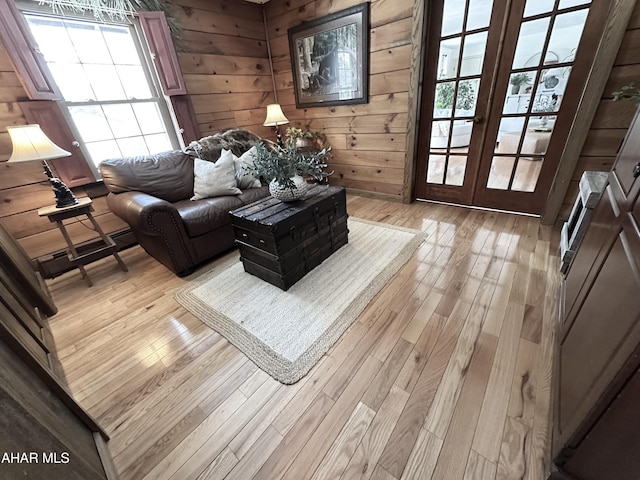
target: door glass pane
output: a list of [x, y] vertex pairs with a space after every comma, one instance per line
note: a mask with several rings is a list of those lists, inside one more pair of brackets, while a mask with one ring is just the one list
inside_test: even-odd
[[552, 11], [556, 0], [527, 0], [524, 12], [524, 18], [526, 18], [535, 15], [546, 13]]
[[527, 192], [533, 192], [535, 189], [543, 163], [543, 159], [539, 157], [520, 157], [517, 165], [511, 190]]
[[459, 155], [450, 155], [449, 160], [447, 167], [446, 179], [445, 184], [450, 185], [459, 186], [463, 186], [464, 175], [466, 167], [467, 161], [467, 157]]
[[552, 132], [553, 122], [546, 119], [544, 124], [539, 124], [532, 118], [529, 123], [529, 127], [525, 132], [521, 148], [519, 153], [523, 154], [542, 155], [546, 153]]
[[455, 37], [455, 38], [444, 40], [440, 43], [440, 52], [438, 68], [438, 79], [445, 79], [454, 78], [456, 75], [459, 57], [461, 37]]
[[508, 90], [504, 113], [525, 113], [528, 104], [525, 106], [512, 103], [509, 107], [506, 106], [510, 103], [508, 98], [512, 95], [530, 95], [533, 83], [535, 81], [536, 71], [534, 70], [515, 73], [510, 74], [509, 84], [510, 86]]
[[500, 125], [497, 140], [498, 144], [496, 152], [500, 153], [516, 153], [524, 127], [525, 117], [502, 117]]
[[477, 93], [480, 79], [474, 79], [472, 80], [464, 80], [459, 82], [458, 90], [457, 94], [455, 116], [472, 116], [475, 112], [477, 100]]
[[590, 4], [592, 2], [589, 0], [560, 0], [559, 7], [560, 9], [567, 8], [574, 6]]
[[550, 39], [548, 50], [556, 53], [561, 60], [575, 53], [581, 38], [588, 12], [588, 8], [576, 11], [558, 15], [555, 20]]
[[522, 23], [516, 48], [513, 64], [513, 69], [529, 67], [534, 67], [540, 64], [542, 54], [542, 50], [546, 36], [549, 23], [549, 17]]
[[461, 66], [460, 76], [464, 76], [481, 75], [487, 40], [487, 31], [476, 34], [465, 36], [463, 56]]
[[555, 126], [555, 122], [557, 117], [554, 115], [543, 115], [539, 116], [532, 116], [529, 120], [528, 131], [543, 132], [551, 132]]
[[462, 32], [464, 13], [466, 2], [465, 0], [445, 0], [443, 11], [443, 16], [441, 34], [442, 37]]
[[427, 171], [427, 182], [430, 183], [442, 184], [444, 180], [444, 172], [446, 159], [446, 155], [438, 155], [430, 154]]
[[430, 147], [432, 149], [446, 149], [448, 145], [449, 133], [451, 129], [451, 121], [436, 121], [432, 122], [432, 127]]
[[493, 5], [493, 0], [470, 0], [469, 5], [469, 10], [466, 30], [472, 30], [480, 28], [486, 28], [489, 26]]
[[453, 113], [453, 102], [456, 82], [444, 82], [436, 84], [436, 93], [434, 107], [434, 117], [451, 117]]
[[509, 183], [515, 160], [515, 157], [493, 157], [487, 184], [487, 188], [494, 189], [507, 190], [509, 186]]

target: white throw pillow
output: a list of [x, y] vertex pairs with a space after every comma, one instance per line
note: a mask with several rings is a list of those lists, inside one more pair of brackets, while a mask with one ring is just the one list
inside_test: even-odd
[[235, 174], [235, 164], [233, 154], [229, 151], [223, 150], [221, 156], [215, 163], [199, 159], [194, 159], [194, 195], [190, 200], [195, 200], [212, 197], [227, 195], [235, 195], [243, 193], [238, 189]]
[[242, 189], [251, 188], [257, 188], [261, 186], [260, 180], [256, 179], [253, 175], [243, 170], [243, 165], [253, 165], [254, 160], [257, 153], [257, 147], [253, 146], [248, 150], [239, 158], [234, 155], [235, 170], [235, 174], [238, 188]]

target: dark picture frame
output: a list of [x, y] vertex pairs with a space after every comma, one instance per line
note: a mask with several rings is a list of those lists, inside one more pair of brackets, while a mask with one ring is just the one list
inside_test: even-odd
[[288, 33], [296, 104], [296, 108], [358, 104], [368, 103], [369, 55], [369, 3], [363, 3], [301, 24], [288, 29]]

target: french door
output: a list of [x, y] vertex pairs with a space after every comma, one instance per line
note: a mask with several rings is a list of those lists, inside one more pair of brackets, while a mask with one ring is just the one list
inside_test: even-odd
[[555, 174], [602, 30], [608, 7], [606, 0], [433, 0], [429, 5], [428, 41], [424, 71], [416, 186], [416, 197], [536, 214], [541, 214]]

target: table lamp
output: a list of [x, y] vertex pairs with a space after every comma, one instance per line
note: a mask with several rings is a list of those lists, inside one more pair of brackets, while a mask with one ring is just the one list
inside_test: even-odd
[[289, 121], [283, 113], [280, 105], [276, 103], [267, 105], [267, 115], [265, 120], [263, 124], [265, 126], [274, 126], [275, 128], [278, 145], [284, 148], [284, 144], [278, 128], [280, 124], [281, 125], [289, 123]]
[[44, 172], [47, 176], [56, 196], [56, 208], [62, 208], [78, 204], [78, 200], [68, 187], [64, 183], [63, 181], [53, 175], [49, 166], [47, 160], [69, 156], [71, 153], [59, 147], [50, 140], [43, 132], [38, 124], [30, 124], [32, 125], [14, 126], [6, 127], [12, 143], [13, 150], [8, 162], [19, 162], [40, 160], [43, 164]]

